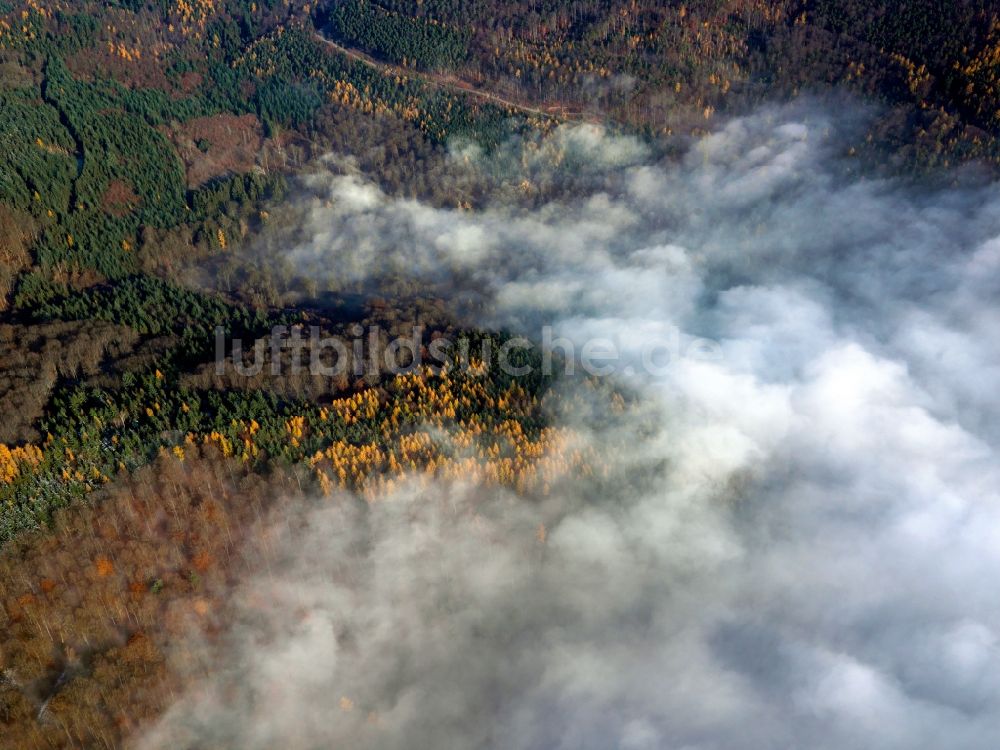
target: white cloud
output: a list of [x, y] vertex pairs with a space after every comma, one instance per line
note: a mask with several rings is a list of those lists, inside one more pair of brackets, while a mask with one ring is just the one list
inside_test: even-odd
[[[861, 115], [802, 104], [733, 121], [697, 146], [678, 164], [653, 164], [637, 144], [591, 128], [561, 131], [546, 148], [583, 156], [601, 176], [593, 194], [530, 211], [496, 206], [480, 212], [448, 211], [388, 198], [353, 177], [329, 178], [328, 203], [316, 203], [291, 258], [335, 270], [331, 278], [370, 282], [404, 273], [446, 295], [476, 288], [492, 304], [483, 324], [551, 325], [574, 342], [597, 336], [614, 339], [633, 364], [647, 339], [677, 330], [718, 339], [723, 357], [707, 362], [680, 357], [659, 374], [631, 379], [644, 392], [656, 433], [638, 425], [594, 430], [588, 437], [615, 461], [614, 483], [557, 485], [548, 501], [526, 502], [503, 494], [443, 487], [391, 497], [360, 517], [341, 509], [317, 511], [284, 549], [272, 583], [246, 583], [246, 601], [274, 600], [260, 612], [245, 605], [229, 646], [231, 672], [179, 701], [146, 746], [192, 746], [203, 740], [241, 747], [627, 748], [769, 749], [779, 747], [987, 750], [1000, 734], [1000, 600], [993, 591], [1000, 574], [1000, 426], [998, 317], [1000, 200], [991, 188], [920, 189], [854, 176], [838, 158], [837, 133]], [[533, 538], [542, 520], [550, 527], [544, 549]], [[238, 701], [223, 701], [233, 679]]]

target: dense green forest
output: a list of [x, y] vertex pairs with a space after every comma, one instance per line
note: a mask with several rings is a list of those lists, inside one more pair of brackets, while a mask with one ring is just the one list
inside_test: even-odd
[[385, 56], [395, 62], [425, 69], [455, 68], [465, 60], [469, 53], [469, 36], [433, 18], [412, 18], [401, 13], [388, 10], [367, 0], [350, 0], [334, 6], [329, 16], [330, 30], [337, 36], [345, 39], [359, 48]]
[[[66, 335], [60, 326], [99, 321], [131, 330], [113, 362], [87, 364], [88, 375], [59, 361], [41, 361], [61, 374], [47, 385], [31, 388], [31, 400], [45, 405], [37, 421], [15, 430], [50, 436], [40, 444], [11, 445], [4, 455], [2, 537], [49, 522], [53, 512], [119, 474], [154, 459], [158, 450], [195, 438], [240, 443], [238, 423], [260, 424], [252, 466], [266, 467], [260, 456], [305, 459], [305, 448], [288, 453], [286, 423], [291, 413], [315, 414], [319, 406], [260, 390], [191, 389], [181, 384], [182, 374], [214, 356], [218, 326], [227, 343], [264, 336], [272, 327], [301, 320], [301, 313], [268, 309], [269, 296], [242, 301], [177, 283], [187, 266], [218, 256], [233, 266], [239, 243], [267, 221], [267, 208], [283, 197], [287, 176], [316, 149], [367, 119], [399, 123], [419, 149], [441, 149], [452, 136], [465, 133], [490, 144], [529, 124], [516, 113], [417, 81], [388, 79], [368, 66], [331, 52], [313, 30], [310, 13], [274, 1], [248, 4], [118, 2], [68, 9], [36, 3], [5, 7], [0, 28], [0, 113], [5, 161], [0, 178], [0, 210], [13, 239], [16, 224], [19, 240], [5, 258], [3, 308], [13, 324]], [[311, 451], [346, 436], [319, 433], [306, 445]], [[8, 393], [19, 399], [27, 392], [12, 371]], [[372, 426], [347, 431], [356, 440], [374, 438]], [[274, 289], [265, 278], [256, 288]]]
[[[466, 3], [432, 0], [416, 4], [391, 0], [321, 3], [317, 16], [330, 36], [389, 61], [446, 69], [472, 82], [490, 81], [490, 87], [520, 101], [543, 102], [622, 121], [661, 135], [698, 131], [722, 113], [737, 112], [766, 99], [841, 85], [882, 101], [886, 108], [872, 139], [892, 151], [897, 169], [916, 170], [976, 158], [998, 163], [1000, 156], [995, 136], [1000, 100], [997, 60], [1000, 28], [994, 6], [982, 0], [924, 0], [907, 4], [845, 0], [698, 0], [662, 3], [575, 0], [571, 2], [498, 3], [481, 0]], [[447, 55], [424, 63], [416, 50], [432, 32], [450, 35], [435, 46]]]

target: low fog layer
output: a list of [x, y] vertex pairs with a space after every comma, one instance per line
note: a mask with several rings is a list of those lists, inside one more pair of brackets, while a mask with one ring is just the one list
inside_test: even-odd
[[[813, 104], [766, 111], [731, 123], [694, 146], [679, 165], [651, 164], [643, 146], [588, 126], [556, 133], [550, 146], [565, 168], [594, 170], [599, 191], [543, 208], [448, 211], [390, 198], [353, 175], [313, 179], [329, 198], [309, 208], [302, 241], [288, 256], [299, 267], [328, 268], [346, 284], [404, 271], [445, 294], [484, 289], [490, 303], [481, 323], [511, 325], [536, 338], [545, 323], [567, 340], [610, 339], [635, 371], [622, 375], [644, 394], [643, 425], [579, 429], [616, 463], [608, 483], [558, 485], [544, 501], [457, 486], [413, 488], [361, 509], [350, 501], [330, 501], [292, 534], [279, 523], [272, 576], [242, 588], [227, 648], [227, 671], [183, 697], [145, 739], [145, 747], [552, 748], [760, 748], [993, 748], [1000, 733], [1000, 599], [994, 589], [1000, 574], [1000, 343], [1000, 195], [994, 187], [930, 189], [853, 176], [838, 134], [864, 120]], [[683, 332], [671, 365], [649, 373], [638, 367], [644, 345]], [[714, 357], [685, 356], [685, 343], [697, 335], [719, 342]]]

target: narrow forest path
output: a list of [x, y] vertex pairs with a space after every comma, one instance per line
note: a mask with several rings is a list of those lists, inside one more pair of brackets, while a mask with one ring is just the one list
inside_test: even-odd
[[381, 61], [357, 49], [346, 47], [316, 31], [315, 35], [318, 40], [342, 54], [377, 70], [386, 75], [395, 75], [418, 79], [437, 87], [486, 100], [498, 105], [514, 109], [523, 113], [566, 120], [583, 120], [588, 119], [584, 114], [561, 105], [540, 106], [528, 104], [510, 99], [496, 93], [482, 89], [467, 81], [452, 75], [425, 72], [399, 66]]

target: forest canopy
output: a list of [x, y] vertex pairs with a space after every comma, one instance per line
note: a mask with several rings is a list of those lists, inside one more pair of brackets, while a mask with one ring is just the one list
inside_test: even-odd
[[[357, 343], [353, 330], [426, 330], [429, 341], [474, 351], [509, 344], [513, 334], [460, 324], [458, 315], [414, 277], [397, 279], [389, 300], [361, 286], [344, 293], [323, 289], [317, 275], [266, 249], [292, 237], [303, 217], [330, 209], [336, 197], [309, 187], [325, 177], [349, 178], [366, 199], [399, 201], [460, 216], [501, 205], [552, 212], [586, 195], [605, 202], [621, 185], [591, 176], [587, 156], [569, 159], [545, 140], [575, 122], [621, 137], [657, 164], [668, 164], [725, 120], [762, 104], [832, 93], [874, 103], [870, 122], [844, 144], [845, 171], [908, 182], [972, 163], [992, 175], [1000, 164], [1000, 13], [986, 0], [676, 0], [421, 0], [240, 0], [0, 0], [0, 410], [5, 414], [0, 449], [0, 737], [29, 748], [121, 746], [183, 686], [163, 655], [190, 615], [208, 630], [242, 566], [237, 543], [258, 544], [256, 523], [287, 496], [370, 500], [403, 481], [470, 481], [512, 493], [545, 495], [555, 478], [603, 478], [605, 458], [552, 418], [567, 406], [562, 384], [545, 375], [515, 379], [491, 363], [466, 356], [461, 367], [369, 374], [352, 368], [373, 354], [363, 341], [344, 358], [353, 366], [327, 379], [289, 372], [274, 347], [307, 327]], [[615, 418], [628, 412], [632, 395], [624, 386], [586, 382], [586, 395]], [[539, 371], [540, 351], [527, 347], [518, 362]], [[329, 278], [350, 280], [346, 263], [330, 263]], [[257, 351], [267, 366], [244, 375]], [[480, 283], [471, 267], [461, 282]]]

